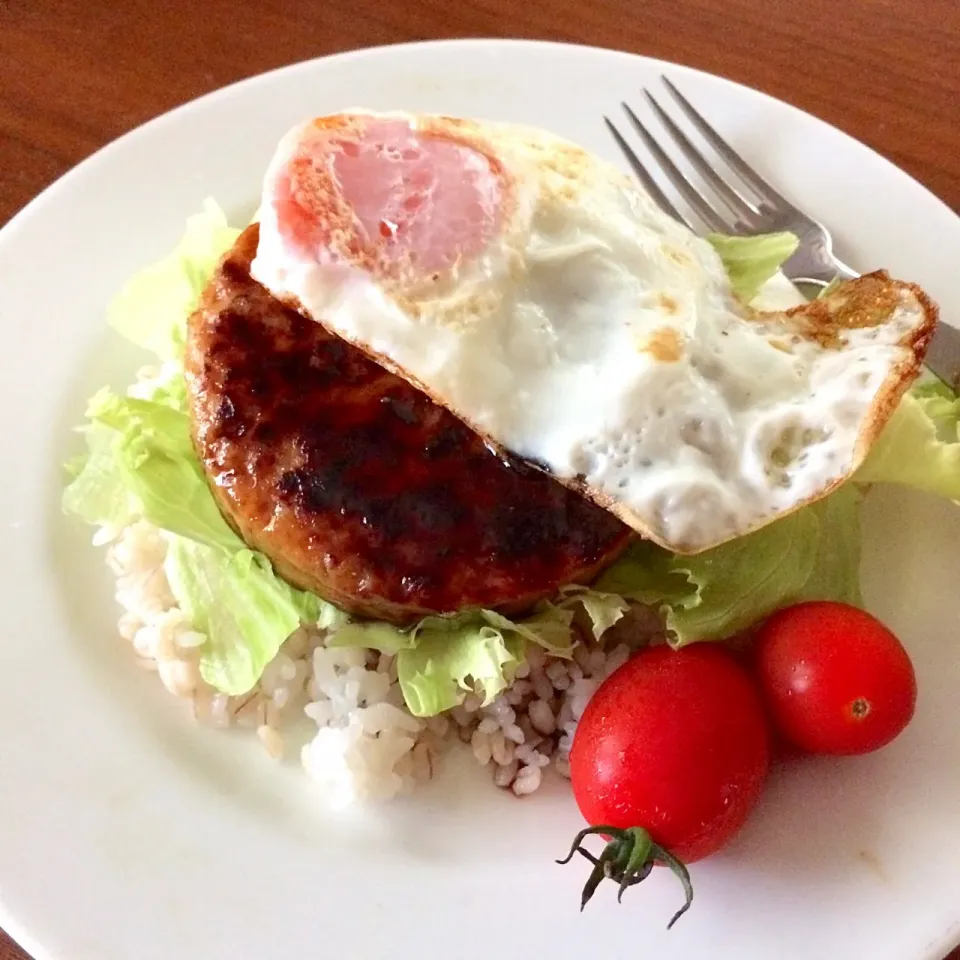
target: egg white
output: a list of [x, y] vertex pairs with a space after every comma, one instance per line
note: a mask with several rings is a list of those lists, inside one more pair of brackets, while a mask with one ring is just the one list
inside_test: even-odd
[[[304, 312], [425, 390], [495, 444], [527, 459], [609, 508], [645, 535], [678, 552], [697, 552], [747, 532], [828, 491], [853, 471], [864, 453], [862, 434], [876, 420], [878, 397], [914, 359], [903, 336], [928, 320], [924, 305], [905, 289], [885, 323], [844, 333], [829, 347], [801, 335], [788, 315], [773, 312], [758, 319], [734, 298], [722, 263], [710, 244], [664, 214], [644, 191], [612, 166], [549, 133], [524, 127], [478, 123], [471, 128], [507, 174], [513, 201], [499, 236], [482, 253], [431, 284], [392, 285], [354, 262], [296, 254], [283, 239], [274, 201], [274, 184], [303, 133], [295, 129], [281, 144], [266, 176], [261, 212], [260, 242], [252, 274], [278, 297], [298, 303]], [[407, 117], [414, 130], [424, 118]]]

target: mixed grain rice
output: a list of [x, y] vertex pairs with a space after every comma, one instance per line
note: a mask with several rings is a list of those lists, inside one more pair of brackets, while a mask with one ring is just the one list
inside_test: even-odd
[[[311, 730], [299, 753], [304, 770], [322, 787], [330, 804], [339, 808], [357, 800], [386, 800], [431, 778], [441, 755], [459, 740], [468, 746], [478, 763], [491, 769], [493, 784], [523, 797], [538, 790], [547, 767], [569, 778], [569, 754], [577, 723], [598, 684], [629, 657], [630, 647], [614, 638], [603, 647], [578, 643], [571, 661], [552, 657], [532, 645], [510, 688], [485, 707], [474, 693], [448, 713], [424, 720], [411, 715], [404, 705], [393, 658], [370, 650], [325, 647], [323, 631], [306, 625], [294, 632], [265, 670], [255, 689], [241, 696], [226, 696], [208, 685], [199, 674], [199, 651], [206, 638], [194, 629], [172, 595], [164, 570], [166, 543], [163, 532], [143, 521], [117, 531], [100, 529], [93, 539], [96, 544], [108, 543], [107, 562], [116, 579], [116, 598], [122, 609], [118, 633], [132, 645], [142, 667], [156, 672], [167, 691], [189, 704], [196, 720], [218, 727], [249, 727], [272, 757], [280, 759], [299, 742], [293, 733], [307, 717]], [[654, 618], [642, 616], [631, 625], [634, 639], [640, 629], [644, 640], [655, 639], [660, 627]]]

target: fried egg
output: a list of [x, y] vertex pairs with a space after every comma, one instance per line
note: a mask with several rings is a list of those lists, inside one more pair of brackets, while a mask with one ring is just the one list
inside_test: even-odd
[[878, 272], [839, 287], [825, 299], [788, 311], [759, 313], [736, 300], [720, 259], [710, 244], [664, 214], [636, 182], [581, 148], [539, 129], [442, 117], [358, 111], [306, 121], [283, 138], [267, 171], [262, 195], [260, 241], [251, 272], [265, 287], [446, 406], [496, 448], [517, 454], [614, 513], [644, 536], [678, 553], [696, 553], [748, 532], [830, 492], [857, 468], [904, 390], [916, 375], [936, 320], [936, 309], [920, 289]]

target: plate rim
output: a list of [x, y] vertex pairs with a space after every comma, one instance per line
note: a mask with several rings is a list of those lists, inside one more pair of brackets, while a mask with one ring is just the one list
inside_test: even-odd
[[57, 195], [79, 173], [100, 162], [117, 148], [145, 132], [177, 119], [180, 115], [235, 92], [244, 85], [262, 81], [277, 75], [305, 71], [318, 62], [342, 61], [416, 49], [432, 48], [497, 46], [520, 48], [544, 48], [568, 52], [583, 51], [648, 62], [675, 70], [688, 71], [740, 88], [805, 117], [810, 118], [841, 135], [874, 155], [898, 175], [906, 177], [948, 213], [955, 213], [948, 204], [925, 184], [897, 165], [885, 155], [847, 131], [804, 109], [748, 84], [687, 64], [611, 47], [573, 42], [511, 37], [459, 37], [380, 44], [368, 47], [359, 46], [267, 69], [236, 80], [187, 100], [134, 126], [96, 149], [52, 181], [15, 213], [0, 229], [0, 247], [7, 239], [7, 234], [38, 207], [51, 202], [50, 193]]
[[[308, 70], [319, 62], [345, 61], [413, 49], [458, 47], [549, 48], [559, 52], [586, 51], [655, 65], [671, 71], [689, 72], [731, 85], [768, 101], [781, 111], [785, 108], [799, 115], [813, 120], [871, 153], [889, 168], [889, 172], [908, 180], [949, 213], [955, 212], [927, 186], [870, 146], [842, 129], [804, 110], [763, 91], [700, 68], [647, 55], [605, 47], [557, 41], [511, 38], [486, 38], [477, 37], [407, 42], [349, 49], [276, 67], [242, 78], [193, 98], [143, 122], [102, 146], [58, 177], [14, 214], [0, 230], [0, 251], [16, 243], [21, 224], [40, 214], [49, 206], [60, 202], [61, 194], [71, 189], [74, 180], [94, 166], [110, 162], [113, 152], [120, 150], [133, 139], [148, 135], [166, 124], [175, 124], [184, 113], [208, 107], [211, 103], [234, 94], [243, 88], [280, 74], [290, 75]], [[6, 898], [0, 896], [0, 926], [38, 960], [52, 958], [53, 954], [43, 948], [35, 937], [5, 909]], [[942, 940], [932, 942], [926, 955], [931, 960], [939, 960], [942, 945], [948, 949], [960, 941], [960, 922], [944, 932]]]

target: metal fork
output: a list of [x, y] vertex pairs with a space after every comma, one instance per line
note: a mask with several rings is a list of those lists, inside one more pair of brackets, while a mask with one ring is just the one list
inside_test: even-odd
[[[734, 182], [721, 176], [648, 90], [643, 90], [648, 103], [680, 153], [715, 195], [714, 202], [679, 168], [628, 104], [622, 103], [625, 114], [663, 174], [707, 231], [743, 236], [780, 231], [792, 232], [800, 239], [798, 250], [782, 265], [783, 274], [801, 288], [822, 289], [835, 279], [848, 280], [859, 275], [835, 256], [830, 233], [825, 226], [797, 208], [755, 170], [714, 129], [667, 77], [661, 76], [662, 83], [698, 133], [736, 177]], [[960, 329], [939, 324], [926, 358], [927, 367], [955, 390], [960, 389]], [[603, 119], [634, 172], [656, 203], [670, 216], [697, 232], [695, 224], [670, 200], [610, 118]]]

